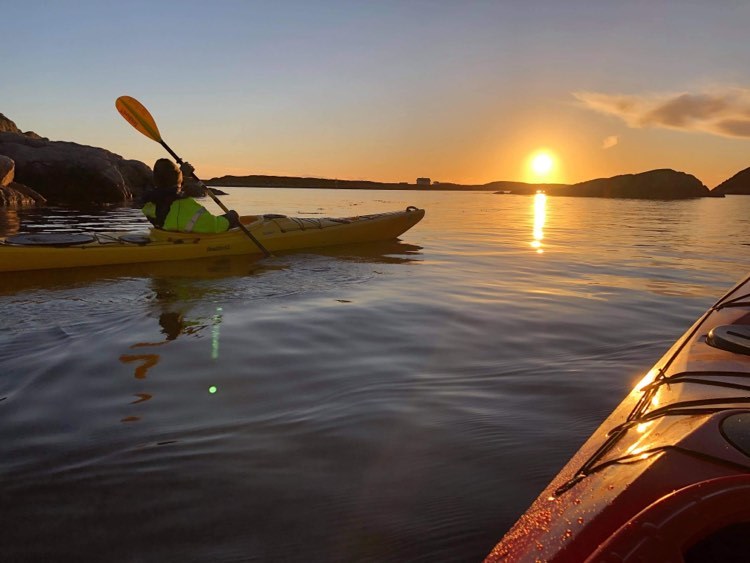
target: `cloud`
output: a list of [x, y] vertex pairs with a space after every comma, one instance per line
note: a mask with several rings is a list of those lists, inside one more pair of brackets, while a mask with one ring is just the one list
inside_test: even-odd
[[590, 92], [577, 92], [572, 94], [588, 108], [601, 113], [615, 116], [621, 119], [629, 126], [635, 128], [657, 127], [688, 131], [699, 131], [727, 137], [750, 137], [750, 89], [734, 88], [727, 88], [707, 93], [680, 93], [645, 95], [641, 96]]
[[619, 140], [618, 136], [613, 135], [606, 137], [603, 141], [602, 148], [604, 149], [608, 149], [613, 147], [618, 144]]

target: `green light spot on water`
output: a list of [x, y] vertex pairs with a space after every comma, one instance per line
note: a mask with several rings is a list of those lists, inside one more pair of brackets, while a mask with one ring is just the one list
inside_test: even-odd
[[209, 389], [209, 393], [214, 394], [217, 392], [217, 387], [215, 386], [210, 386]]

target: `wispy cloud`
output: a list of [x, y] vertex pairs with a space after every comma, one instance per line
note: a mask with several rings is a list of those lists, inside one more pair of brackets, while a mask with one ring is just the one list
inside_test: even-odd
[[613, 147], [618, 144], [619, 140], [618, 136], [613, 135], [606, 137], [603, 141], [602, 148], [604, 149], [608, 149]]
[[700, 131], [728, 137], [750, 137], [750, 89], [736, 88], [728, 88], [707, 93], [685, 93], [642, 95], [607, 94], [592, 92], [577, 92], [573, 95], [586, 106], [593, 110], [620, 118], [632, 128], [658, 127], [689, 131]]

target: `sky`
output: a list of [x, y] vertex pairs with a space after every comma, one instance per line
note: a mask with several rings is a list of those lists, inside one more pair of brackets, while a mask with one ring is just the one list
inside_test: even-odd
[[[199, 177], [258, 174], [414, 182], [417, 177], [468, 184], [499, 180], [570, 183], [667, 167], [692, 174], [711, 188], [750, 165], [750, 2], [735, 0], [564, 0], [473, 0], [267, 1], [237, 0], [128, 1], [0, 0], [4, 23], [0, 48], [0, 111], [22, 128], [50, 138], [101, 147], [148, 164], [166, 155], [162, 147], [136, 131], [114, 109], [118, 95], [134, 96], [152, 113], [163, 138], [176, 153], [193, 164]], [[534, 168], [530, 159], [545, 150], [548, 165]]]

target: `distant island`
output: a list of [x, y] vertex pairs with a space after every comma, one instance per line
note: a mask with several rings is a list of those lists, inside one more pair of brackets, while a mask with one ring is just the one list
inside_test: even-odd
[[533, 190], [560, 187], [564, 184], [530, 184], [521, 182], [499, 181], [483, 184], [475, 185], [440, 182], [433, 182], [426, 178], [419, 178], [415, 183], [403, 182], [380, 182], [365, 180], [348, 180], [302, 177], [259, 175], [237, 176], [226, 175], [205, 181], [205, 185], [220, 187], [257, 187], [280, 188], [341, 189], [409, 190], [432, 191], [492, 191], [510, 189], [517, 190], [519, 194], [524, 190]]
[[549, 195], [562, 196], [656, 199], [682, 199], [704, 197], [723, 197], [723, 194], [714, 194], [694, 176], [669, 169], [661, 169], [635, 174], [630, 174], [591, 180], [574, 184], [564, 184], [550, 183], [534, 184], [510, 181], [496, 181], [484, 184], [473, 184], [467, 185], [452, 183], [432, 182], [427, 178], [420, 178], [414, 183], [389, 183], [366, 181], [278, 176], [251, 175], [245, 176], [224, 176], [207, 180], [206, 185], [220, 187], [240, 187], [357, 189], [443, 191], [491, 191], [496, 193], [526, 195], [542, 191]]
[[741, 171], [723, 182], [713, 189], [712, 192], [718, 195], [750, 195], [750, 168]]

